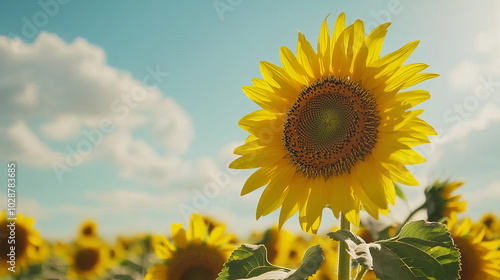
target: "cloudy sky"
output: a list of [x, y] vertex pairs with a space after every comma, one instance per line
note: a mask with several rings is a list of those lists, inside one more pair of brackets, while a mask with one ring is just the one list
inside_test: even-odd
[[[409, 0], [359, 1], [296, 1], [285, 0], [263, 1], [228, 0], [182, 1], [85, 1], [57, 0], [26, 1], [4, 0], [0, 5], [0, 160], [4, 166], [0, 179], [6, 182], [7, 162], [17, 161], [18, 210], [36, 218], [36, 227], [49, 239], [72, 237], [83, 218], [96, 219], [104, 235], [139, 232], [167, 233], [172, 222], [185, 222], [192, 211], [213, 215], [227, 223], [230, 230], [245, 236], [249, 230], [265, 228], [278, 220], [274, 214], [255, 222], [255, 211], [260, 191], [241, 198], [238, 193], [250, 172], [229, 170], [226, 165], [233, 159], [232, 150], [245, 139], [246, 133], [238, 128], [237, 120], [257, 108], [242, 92], [241, 87], [250, 84], [253, 77], [260, 77], [259, 60], [279, 64], [279, 48], [283, 45], [295, 50], [298, 29], [313, 43], [317, 40], [322, 20], [331, 12], [330, 25], [338, 13], [345, 12], [348, 23], [363, 18], [367, 32], [383, 22], [392, 21], [382, 52], [388, 53], [413, 40], [420, 40], [419, 46], [408, 61], [429, 63], [429, 71], [442, 75], [417, 87], [431, 91], [432, 98], [420, 107], [427, 109], [422, 117], [435, 127], [440, 135], [432, 139], [433, 143], [418, 149], [429, 161], [411, 169], [423, 186], [404, 188], [410, 198], [408, 204], [400, 201], [394, 210], [396, 219], [421, 202], [424, 185], [438, 178], [461, 179], [467, 183], [458, 191], [469, 200], [467, 215], [478, 218], [485, 210], [499, 213], [500, 185], [499, 163], [500, 147], [500, 8], [496, 1], [413, 1]], [[0, 194], [1, 206], [5, 207], [7, 191], [4, 187]], [[290, 229], [297, 228], [297, 217], [286, 223]], [[326, 228], [335, 220], [327, 217], [321, 228]]]

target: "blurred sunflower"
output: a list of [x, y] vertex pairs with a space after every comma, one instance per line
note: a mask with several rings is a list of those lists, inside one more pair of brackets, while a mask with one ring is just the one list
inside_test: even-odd
[[500, 237], [500, 221], [497, 216], [493, 213], [486, 213], [481, 217], [480, 222], [481, 224], [485, 226], [486, 230], [484, 238], [484, 240], [488, 240], [499, 239]]
[[144, 241], [143, 243], [144, 237], [143, 235], [137, 235], [132, 237], [130, 236], [118, 236], [117, 239], [117, 246], [120, 246], [125, 252], [126, 256], [131, 257], [137, 257], [143, 254], [145, 250]]
[[118, 264], [122, 260], [126, 257], [126, 252], [121, 243], [120, 242], [116, 242], [115, 245], [111, 246], [109, 249], [109, 257], [110, 267], [112, 267]]
[[244, 195], [266, 185], [257, 207], [256, 218], [267, 215], [281, 206], [279, 226], [298, 211], [301, 226], [304, 231], [316, 233], [321, 221], [323, 208], [329, 205], [334, 215], [338, 218], [341, 212], [354, 224], [359, 224], [359, 211], [361, 206], [374, 218], [389, 211], [388, 204], [394, 204], [396, 196], [393, 181], [413, 186], [419, 184], [404, 165], [421, 163], [426, 160], [411, 148], [429, 141], [427, 136], [436, 134], [435, 129], [418, 117], [424, 110], [408, 110], [431, 97], [427, 91], [419, 90], [401, 91], [423, 81], [438, 76], [431, 73], [420, 73], [429, 66], [422, 63], [403, 64], [417, 46], [419, 41], [411, 42], [400, 49], [380, 58], [380, 53], [389, 23], [381, 24], [365, 37], [363, 21], [359, 20], [345, 28], [345, 14], [338, 15], [332, 35], [325, 20], [321, 28], [316, 52], [301, 32], [298, 36], [297, 57], [286, 47], [281, 47], [281, 67], [262, 61], [260, 67], [264, 79], [253, 79], [253, 86], [244, 86], [243, 90], [248, 97], [263, 108], [245, 116], [239, 122], [240, 127], [250, 133], [244, 144], [235, 149], [234, 153], [241, 156], [230, 164], [231, 168], [244, 169], [259, 168], [248, 178], [240, 194]]
[[500, 279], [500, 251], [498, 249], [500, 245], [500, 240], [488, 241], [482, 241], [486, 229], [482, 226], [476, 227], [472, 227], [472, 223], [469, 218], [465, 219], [459, 226], [457, 219], [456, 213], [452, 213], [447, 223], [448, 228], [455, 243], [459, 249], [461, 254], [461, 264], [460, 279], [473, 280], [491, 280]]
[[163, 236], [154, 236], [152, 239], [152, 245], [154, 250], [163, 263], [155, 265], [149, 269], [145, 278], [147, 280], [162, 280], [166, 279], [173, 280], [182, 280], [186, 279], [197, 280], [215, 280], [235, 247], [229, 243], [233, 235], [225, 235], [225, 225], [217, 225], [208, 235], [208, 228], [202, 217], [196, 214], [193, 214], [190, 221], [189, 228], [187, 232], [183, 229], [182, 223], [178, 224], [172, 224], [171, 229], [173, 243]]
[[78, 234], [78, 238], [93, 238], [98, 237], [97, 225], [94, 220], [86, 220], [84, 221], [83, 221], [79, 228]]
[[109, 267], [109, 248], [100, 238], [86, 238], [77, 240], [76, 246], [72, 247], [67, 259], [69, 262], [69, 268], [67, 272], [68, 279], [95, 279], [105, 275]]
[[437, 181], [433, 183], [433, 184], [426, 188], [425, 192], [426, 200], [424, 204], [421, 208], [427, 208], [428, 220], [431, 221], [438, 221], [445, 217], [450, 217], [451, 213], [463, 213], [466, 209], [466, 201], [460, 201], [462, 195], [455, 195], [451, 194], [458, 188], [460, 187], [465, 183], [459, 181], [451, 182], [447, 180], [443, 181]]
[[49, 258], [51, 254], [50, 245], [48, 242], [42, 239], [39, 240], [41, 241], [37, 244], [34, 244], [34, 255], [36, 256], [34, 260], [34, 263], [41, 263], [48, 259]]
[[[221, 226], [225, 224], [217, 220], [212, 217], [206, 216], [202, 216], [202, 217], [204, 221], [207, 226], [207, 231], [209, 235], [212, 231], [214, 229], [219, 226]], [[236, 236], [234, 235], [231, 236], [233, 237], [229, 242], [233, 244], [237, 244], [238, 242], [238, 240]]]
[[274, 265], [296, 269], [301, 265], [304, 254], [309, 247], [310, 243], [305, 240], [303, 236], [297, 235], [287, 231], [277, 231], [278, 238], [276, 238], [274, 245], [276, 252], [273, 262]]
[[[40, 237], [39, 233], [33, 227], [34, 223], [34, 219], [30, 217], [29, 218], [24, 216], [20, 213], [17, 214], [17, 220], [8, 222], [5, 209], [0, 215], [0, 275], [10, 273], [8, 269], [11, 265], [7, 262], [10, 261], [10, 247], [15, 245], [15, 274], [19, 274], [20, 270], [31, 264], [39, 263], [40, 257], [37, 250], [38, 246], [43, 246], [43, 241]], [[12, 227], [7, 227], [11, 222], [15, 222], [15, 244], [8, 242], [11, 230]]]
[[331, 280], [338, 279], [337, 271], [338, 263], [338, 242], [334, 241], [325, 235], [314, 235], [311, 244], [319, 244], [323, 251], [324, 260], [319, 269], [318, 272], [307, 280]]

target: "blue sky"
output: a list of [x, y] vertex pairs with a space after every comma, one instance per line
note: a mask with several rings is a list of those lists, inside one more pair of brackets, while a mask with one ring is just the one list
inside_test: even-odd
[[[227, 169], [232, 149], [247, 136], [237, 125], [238, 119], [257, 108], [241, 91], [241, 86], [250, 84], [252, 77], [260, 77], [259, 61], [269, 61], [279, 65], [279, 48], [283, 45], [295, 50], [298, 29], [315, 45], [323, 19], [330, 13], [329, 24], [341, 12], [345, 12], [349, 23], [358, 18], [363, 19], [367, 30], [387, 21], [392, 21], [382, 52], [388, 53], [413, 40], [420, 40], [419, 46], [408, 62], [424, 62], [430, 65], [429, 71], [442, 75], [417, 87], [431, 91], [433, 97], [420, 107], [426, 109], [423, 117], [441, 133], [432, 143], [420, 149], [429, 162], [411, 169], [423, 185], [441, 177], [467, 181], [458, 192], [469, 198], [468, 215], [478, 217], [487, 210], [499, 213], [500, 183], [497, 140], [500, 135], [500, 31], [499, 24], [500, 6], [494, 1], [420, 1], [400, 0], [378, 1], [247, 1], [243, 0], [189, 1], [79, 1], [63, 0], [19, 1], [9, 0], [0, 4], [0, 141], [0, 159], [4, 165], [12, 159], [18, 163], [18, 209], [36, 218], [36, 227], [49, 238], [69, 238], [83, 218], [96, 218], [104, 235], [111, 236], [118, 232], [148, 231], [166, 234], [172, 222], [186, 222], [186, 213], [195, 210], [216, 216], [227, 222], [230, 229], [244, 235], [248, 230], [263, 228], [277, 221], [275, 214], [255, 222], [254, 214], [260, 191], [245, 197], [238, 196], [249, 171], [235, 172]], [[409, 205], [413, 207], [422, 201], [422, 187], [405, 188], [410, 198]], [[408, 210], [408, 204], [398, 203], [394, 210], [396, 219]], [[298, 224], [296, 218], [287, 223], [292, 230]], [[5, 201], [5, 190], [0, 193], [0, 201]]]

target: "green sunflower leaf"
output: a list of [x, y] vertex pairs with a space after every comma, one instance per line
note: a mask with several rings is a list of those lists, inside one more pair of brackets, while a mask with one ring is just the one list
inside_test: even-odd
[[324, 259], [322, 255], [322, 250], [319, 245], [314, 246], [308, 249], [305, 254], [303, 260], [302, 265], [296, 270], [275, 266], [269, 263], [267, 259], [267, 251], [264, 245], [252, 245], [244, 244], [234, 251], [225, 265], [217, 280], [231, 280], [242, 279], [263, 280], [267, 279], [280, 280], [304, 280], [316, 273]]
[[455, 280], [459, 278], [460, 264], [460, 254], [453, 241], [445, 225], [441, 223], [421, 221], [414, 221], [405, 225], [396, 237], [367, 244], [360, 238], [351, 232], [343, 230], [327, 234], [333, 239], [345, 241], [348, 245], [349, 254], [352, 256], [354, 261], [371, 269], [373, 269], [377, 277], [382, 280], [391, 280], [395, 279], [410, 280], [420, 280], [424, 279], [441, 280]]

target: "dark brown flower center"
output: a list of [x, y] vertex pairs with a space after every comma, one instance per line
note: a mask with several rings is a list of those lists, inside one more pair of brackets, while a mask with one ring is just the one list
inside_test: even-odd
[[83, 234], [87, 236], [89, 236], [93, 235], [93, 231], [91, 227], [89, 226], [85, 227], [83, 230]]
[[75, 266], [78, 271], [87, 271], [91, 270], [98, 264], [100, 257], [99, 253], [97, 249], [89, 248], [85, 249], [81, 249], [76, 253], [75, 260]]
[[192, 245], [185, 248], [179, 248], [168, 261], [168, 268], [167, 279], [179, 280], [183, 280], [187, 279], [192, 280], [209, 280], [216, 279], [218, 275], [222, 270], [223, 266], [227, 259], [219, 249], [205, 244], [199, 245]]
[[326, 77], [303, 90], [292, 107], [288, 112], [284, 126], [283, 143], [290, 162], [296, 165], [298, 171], [307, 178], [322, 176], [326, 179], [332, 176], [349, 172], [358, 160], [364, 160], [370, 153], [376, 142], [378, 130], [377, 129], [380, 119], [377, 113], [375, 98], [358, 83], [334, 77]]
[[198, 266], [194, 266], [183, 272], [180, 278], [180, 280], [212, 280], [217, 278], [217, 273], [214, 273], [214, 271], [215, 270], [204, 267]]

